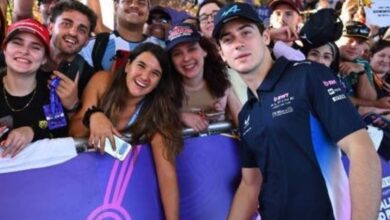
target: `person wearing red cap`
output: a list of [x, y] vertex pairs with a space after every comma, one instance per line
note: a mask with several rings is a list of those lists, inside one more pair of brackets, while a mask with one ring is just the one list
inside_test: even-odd
[[298, 28], [301, 21], [300, 12], [300, 7], [299, 0], [274, 0], [270, 2], [269, 7], [271, 8], [272, 12], [270, 19], [270, 26], [271, 24], [270, 31], [271, 39], [274, 41], [280, 40], [295, 48], [298, 48], [297, 45], [292, 46], [297, 39], [298, 41]]
[[7, 66], [5, 72], [1, 74], [0, 88], [2, 91], [0, 97], [0, 113], [0, 117], [9, 116], [13, 117], [13, 125], [8, 125], [8, 127], [0, 126], [0, 133], [7, 129], [11, 131], [7, 135], [3, 135], [0, 144], [3, 149], [2, 156], [9, 155], [13, 157], [25, 148], [30, 143], [39, 139], [55, 137], [63, 137], [67, 135], [67, 119], [65, 115], [60, 118], [62, 123], [58, 123], [55, 128], [48, 126], [48, 116], [43, 107], [50, 103], [49, 97], [50, 92], [47, 86], [47, 79], [37, 70], [47, 61], [49, 54], [50, 40], [49, 33], [45, 26], [33, 19], [26, 19], [14, 23], [8, 28], [5, 40], [3, 46], [4, 55]]

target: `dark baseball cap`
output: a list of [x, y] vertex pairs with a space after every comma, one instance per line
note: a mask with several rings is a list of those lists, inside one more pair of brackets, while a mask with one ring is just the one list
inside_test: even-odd
[[301, 12], [302, 7], [299, 1], [297, 0], [274, 0], [269, 3], [269, 7], [271, 8], [272, 12], [278, 5], [283, 4], [289, 5], [292, 9], [299, 13]]
[[214, 39], [218, 40], [223, 25], [230, 21], [238, 18], [242, 18], [250, 20], [256, 23], [262, 24], [262, 20], [260, 18], [258, 14], [253, 6], [246, 3], [234, 3], [226, 5], [225, 6], [221, 8], [217, 14], [214, 19], [214, 29], [212, 35]]
[[345, 25], [343, 31], [343, 36], [348, 37], [355, 37], [365, 39], [363, 40], [367, 40], [370, 38], [368, 38], [370, 31], [370, 29], [363, 23], [356, 21], [347, 21]]
[[161, 17], [167, 20], [170, 21], [172, 20], [172, 18], [170, 14], [164, 7], [157, 5], [150, 9], [149, 14], [148, 22], [146, 23], [151, 23], [152, 15], [155, 14], [160, 14], [163, 16]]
[[305, 47], [309, 49], [312, 48], [316, 48], [325, 44], [329, 42], [333, 42], [338, 40], [341, 36], [343, 28], [343, 24], [341, 20], [334, 9], [326, 8], [327, 9], [322, 9], [311, 15], [304, 25], [300, 31], [299, 35], [302, 42]]
[[166, 50], [169, 51], [175, 47], [177, 45], [181, 43], [188, 42], [197, 42], [201, 39], [201, 35], [193, 25], [186, 23], [181, 23], [170, 28], [166, 42]]

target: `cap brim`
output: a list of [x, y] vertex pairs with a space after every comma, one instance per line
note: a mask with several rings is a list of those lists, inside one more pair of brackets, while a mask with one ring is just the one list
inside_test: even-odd
[[7, 35], [3, 42], [3, 47], [13, 38], [18, 34], [21, 33], [26, 32], [34, 35], [40, 40], [42, 44], [45, 48], [48, 55], [50, 52], [50, 50], [49, 45], [46, 45], [45, 40], [43, 37], [34, 30], [30, 28], [25, 27], [21, 27], [12, 31], [11, 33], [7, 34]]
[[172, 20], [172, 18], [170, 14], [166, 11], [162, 9], [153, 9], [155, 10], [151, 10], [149, 13], [149, 16], [154, 13], [158, 13], [163, 15], [163, 18], [170, 20]]
[[369, 38], [368, 36], [357, 35], [351, 34], [344, 34], [341, 36], [347, 37], [351, 37], [358, 38], [366, 40], [370, 39]]
[[299, 14], [300, 12], [299, 10], [292, 2], [288, 1], [274, 1], [270, 3], [269, 6], [270, 7], [272, 11], [279, 5], [282, 4], [286, 4], [288, 5]]
[[188, 36], [184, 37], [180, 37], [180, 39], [175, 40], [175, 41], [168, 45], [167, 44], [166, 50], [169, 51], [173, 49], [173, 48], [179, 44], [187, 42], [198, 42], [200, 39], [200, 37]]

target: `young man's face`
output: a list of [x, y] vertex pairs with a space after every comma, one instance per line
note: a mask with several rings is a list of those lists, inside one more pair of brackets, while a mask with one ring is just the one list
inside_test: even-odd
[[213, 3], [209, 3], [205, 5], [199, 10], [199, 18], [198, 16], [200, 29], [204, 36], [208, 38], [212, 38], [212, 33], [214, 29], [214, 18], [220, 9], [220, 8], [217, 4]]
[[292, 8], [289, 5], [285, 4], [280, 4], [276, 6], [271, 15], [270, 22], [273, 28], [280, 28], [286, 26], [290, 27], [291, 30], [297, 31], [298, 25], [300, 21], [300, 15]]
[[69, 55], [73, 55], [79, 52], [87, 43], [89, 38], [91, 25], [89, 20], [87, 16], [75, 10], [66, 11], [57, 17], [54, 23], [49, 23], [49, 30], [51, 34], [51, 45], [52, 49], [58, 49], [61, 53]]
[[228, 64], [231, 67], [240, 73], [243, 74], [257, 73], [260, 67], [269, 57], [265, 55], [268, 49], [266, 45], [269, 43], [269, 36], [265, 31], [262, 36], [257, 26], [252, 22], [245, 19], [235, 19], [225, 24], [222, 28], [219, 41], [223, 58]]
[[146, 23], [149, 16], [149, 1], [147, 0], [117, 0], [115, 3], [115, 9], [116, 15], [118, 19], [119, 25], [121, 25], [126, 26], [130, 24], [135, 25], [143, 25]]
[[365, 40], [361, 38], [351, 37], [342, 36], [336, 43], [339, 48], [341, 58], [347, 61], [353, 61], [363, 55], [365, 44]]

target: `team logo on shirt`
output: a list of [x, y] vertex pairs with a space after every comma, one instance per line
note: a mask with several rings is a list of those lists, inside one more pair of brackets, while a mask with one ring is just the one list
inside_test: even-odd
[[46, 129], [48, 126], [48, 122], [45, 120], [40, 120], [38, 123], [39, 128], [44, 129]]
[[291, 113], [294, 111], [294, 108], [292, 107], [292, 103], [294, 99], [294, 96], [290, 95], [290, 93], [288, 92], [286, 92], [279, 95], [273, 97], [273, 102], [271, 105], [272, 110], [273, 108], [272, 116], [273, 118], [281, 116], [286, 114]]
[[248, 116], [244, 121], [244, 125], [243, 129], [244, 131], [242, 135], [243, 136], [244, 136], [253, 128], [251, 127], [250, 126], [250, 115], [248, 115]]
[[336, 80], [328, 80], [326, 81], [322, 81], [325, 87], [327, 87], [332, 86], [337, 84]]

